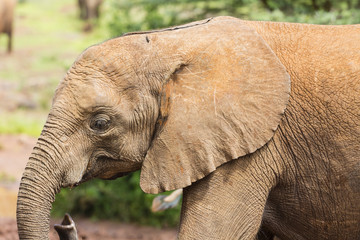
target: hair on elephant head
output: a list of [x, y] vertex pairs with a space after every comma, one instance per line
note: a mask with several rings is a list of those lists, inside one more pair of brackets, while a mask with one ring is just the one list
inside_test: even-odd
[[[293, 63], [277, 52], [290, 48], [275, 37], [280, 34], [275, 31], [263, 32], [270, 27], [263, 23], [248, 22], [229, 17], [219, 17], [172, 28], [147, 32], [131, 33], [93, 46], [84, 51], [71, 67], [57, 89], [53, 101], [53, 105], [41, 135], [30, 158], [23, 176], [19, 192], [17, 215], [20, 238], [46, 238], [50, 208], [56, 194], [61, 187], [73, 186], [93, 178], [112, 179], [137, 170], [141, 170], [140, 186], [146, 193], [154, 193], [183, 188], [185, 208], [203, 209], [207, 219], [227, 215], [222, 211], [238, 213], [242, 216], [252, 216], [256, 224], [249, 225], [247, 237], [254, 236], [259, 228], [269, 193], [279, 181], [283, 168], [270, 164], [270, 159], [279, 158], [276, 163], [286, 162], [281, 150], [297, 133], [300, 139], [306, 134], [289, 127], [288, 135], [280, 135], [279, 125], [289, 102], [290, 88], [289, 63]], [[186, 227], [193, 225], [194, 215], [183, 209], [180, 231], [181, 236], [188, 234], [196, 239], [206, 238], [193, 231], [187, 232]], [[214, 198], [220, 194], [224, 196], [229, 195], [229, 199], [237, 197], [241, 203], [236, 205], [235, 201], [227, 201], [226, 207], [216, 208]], [[234, 239], [242, 235], [247, 227], [240, 224], [236, 231], [227, 233], [225, 239]], [[297, 77], [302, 75], [296, 71], [293, 99], [302, 85]], [[206, 229], [216, 229], [215, 221], [207, 221], [198, 231]], [[286, 143], [274, 145], [272, 140], [277, 132]], [[291, 151], [284, 151], [290, 159], [296, 159], [296, 148], [292, 146]], [[279, 29], [286, 29], [287, 25], [278, 24]], [[294, 140], [294, 146], [304, 146]], [[298, 28], [304, 32], [309, 26]], [[194, 189], [202, 189], [198, 195]], [[215, 231], [214, 236], [222, 231]]]

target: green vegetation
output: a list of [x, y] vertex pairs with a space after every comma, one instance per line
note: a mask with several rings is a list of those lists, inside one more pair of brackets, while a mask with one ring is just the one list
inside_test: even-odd
[[[98, 28], [94, 31], [86, 34], [82, 32], [83, 22], [79, 20], [77, 14], [76, 1], [72, 0], [53, 1], [39, 0], [32, 0], [17, 4], [16, 10], [14, 42], [14, 53], [8, 56], [4, 55], [7, 40], [4, 35], [0, 35], [0, 94], [1, 98], [0, 109], [0, 134], [27, 134], [35, 137], [39, 136], [51, 104], [51, 100], [57, 85], [78, 55], [89, 46], [99, 42], [108, 37], [105, 28]], [[27, 103], [16, 103], [27, 101], [34, 107], [26, 107]], [[12, 92], [9, 94], [9, 85]], [[15, 105], [19, 109], [13, 109]]]
[[11, 176], [4, 172], [0, 172], [0, 182], [5, 183], [11, 183], [16, 181], [15, 177]]
[[7, 134], [25, 134], [36, 137], [39, 136], [43, 126], [45, 122], [45, 118], [41, 119], [37, 114], [31, 114], [27, 112], [22, 110], [18, 110], [18, 111], [11, 113], [6, 112], [1, 114], [0, 123], [0, 133]]
[[[343, 24], [360, 23], [360, 0], [209, 0], [137, 0], [133, 1], [123, 0], [105, 0], [102, 9], [102, 14], [93, 33], [82, 33], [83, 22], [79, 20], [75, 0], [59, 0], [55, 1], [39, 0], [34, 0], [19, 3], [16, 12], [16, 30], [14, 47], [16, 52], [21, 52], [20, 56], [15, 55], [0, 61], [0, 81], [16, 85], [14, 94], [24, 94], [37, 104], [36, 111], [22, 108], [15, 111], [0, 111], [0, 133], [9, 133], [14, 134], [23, 133], [35, 136], [39, 135], [49, 109], [52, 96], [56, 86], [72, 63], [81, 52], [90, 45], [100, 42], [110, 37], [118, 36], [126, 32], [166, 27], [215, 16], [228, 15], [251, 20], [260, 20], [283, 21], [322, 24]], [[180, 207], [160, 213], [151, 213], [150, 208], [153, 196], [144, 194], [139, 187], [139, 172], [113, 181], [94, 180], [80, 186], [73, 190], [63, 189], [57, 196], [53, 208], [53, 216], [61, 217], [66, 212], [77, 215], [81, 215], [95, 219], [115, 219], [119, 221], [132, 222], [157, 226], [174, 226], [178, 223]], [[0, 52], [5, 44], [5, 38], [0, 38]], [[0, 174], [0, 179], [5, 177]]]
[[210, 1], [204, 0], [174, 0], [170, 1], [162, 0], [140, 0], [136, 1], [116, 0], [109, 0], [108, 2], [106, 22], [112, 36], [117, 36], [122, 33], [132, 31], [160, 28], [215, 16], [228, 15], [250, 20], [282, 21], [321, 24], [351, 24], [360, 22], [360, 0], [355, 0], [340, 1], [332, 0], [282, 0], [278, 1], [272, 0], [214, 0]]
[[53, 205], [53, 216], [62, 217], [66, 211], [75, 215], [79, 214], [83, 216], [91, 218], [95, 220], [100, 219], [111, 219], [124, 222], [135, 222], [139, 224], [161, 227], [173, 227], [177, 225], [180, 212], [180, 206], [163, 212], [155, 213], [151, 213], [151, 207], [153, 195], [143, 193], [139, 186], [139, 176], [140, 172], [136, 172], [127, 176], [112, 181], [94, 180], [83, 184], [72, 190], [68, 189], [64, 189], [57, 195], [55, 203]]

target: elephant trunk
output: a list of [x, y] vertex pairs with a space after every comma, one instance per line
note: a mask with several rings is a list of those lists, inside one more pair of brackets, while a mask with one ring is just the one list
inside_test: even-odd
[[49, 228], [50, 210], [56, 194], [60, 190], [62, 175], [62, 167], [57, 165], [63, 161], [58, 161], [59, 153], [53, 146], [50, 141], [43, 137], [40, 137], [30, 157], [22, 177], [18, 194], [17, 207], [17, 221], [18, 231], [20, 239], [48, 239]]

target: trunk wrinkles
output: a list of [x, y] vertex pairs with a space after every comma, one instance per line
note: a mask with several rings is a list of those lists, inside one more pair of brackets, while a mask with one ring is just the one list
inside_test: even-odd
[[42, 137], [38, 141], [30, 157], [21, 180], [18, 197], [17, 208], [17, 218], [18, 230], [20, 239], [48, 239], [49, 226], [50, 210], [56, 194], [60, 189], [62, 176], [62, 172], [59, 159], [60, 153], [51, 143], [53, 139]]

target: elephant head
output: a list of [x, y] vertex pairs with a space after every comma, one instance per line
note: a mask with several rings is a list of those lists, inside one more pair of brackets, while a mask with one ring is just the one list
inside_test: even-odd
[[53, 105], [41, 135], [31, 155], [23, 176], [19, 192], [17, 214], [20, 239], [46, 239], [48, 231], [49, 212], [56, 193], [63, 187], [75, 186], [92, 178], [112, 179], [141, 168], [141, 188], [148, 194], [185, 187], [209, 174], [222, 164], [255, 151], [271, 139], [287, 104], [290, 88], [289, 76], [277, 57], [260, 36], [243, 21], [228, 17], [220, 17], [163, 30], [128, 34], [91, 47], [84, 51], [71, 67], [57, 89], [53, 101]]

